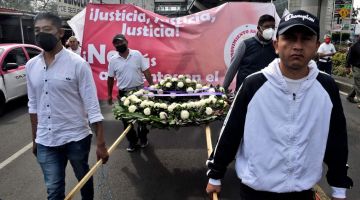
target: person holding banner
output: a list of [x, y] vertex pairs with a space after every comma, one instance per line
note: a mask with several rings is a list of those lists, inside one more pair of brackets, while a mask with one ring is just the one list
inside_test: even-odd
[[226, 73], [223, 84], [223, 86], [227, 91], [236, 73], [237, 75], [236, 82], [236, 86], [235, 90], [237, 91], [246, 77], [249, 75], [262, 69], [266, 66], [277, 57], [272, 42], [272, 38], [274, 34], [275, 24], [275, 20], [273, 16], [265, 14], [261, 16], [258, 21], [257, 32], [255, 36], [240, 42], [232, 61]]
[[353, 184], [351, 179], [347, 175], [348, 144], [347, 139], [346, 120], [344, 115], [338, 88], [334, 80], [326, 74], [319, 71], [313, 58], [320, 44], [319, 39], [319, 20], [314, 15], [302, 10], [297, 10], [283, 17], [278, 25], [277, 40], [273, 42], [275, 49], [279, 56], [264, 69], [247, 77], [236, 95], [225, 121], [215, 148], [207, 162], [209, 182], [206, 188], [207, 193], [220, 192], [222, 179], [229, 163], [236, 159], [235, 169], [240, 180], [240, 195], [242, 200], [315, 200], [315, 195], [312, 189], [321, 178], [323, 161], [329, 166], [326, 177], [333, 191], [332, 200], [346, 199], [346, 188], [351, 188]]
[[[151, 75], [148, 64], [143, 56], [139, 51], [128, 48], [128, 42], [126, 38], [123, 34], [118, 34], [114, 36], [112, 43], [119, 54], [112, 57], [109, 62], [108, 69], [108, 78], [107, 82], [108, 90], [108, 102], [111, 106], [113, 98], [112, 94], [114, 82], [114, 76], [117, 80], [118, 96], [119, 101], [125, 94], [131, 91], [142, 89], [144, 87], [144, 83], [142, 75], [143, 73], [150, 86], [153, 84]], [[145, 148], [148, 144], [147, 133], [149, 132], [145, 125], [139, 122], [137, 132], [138, 130], [138, 135], [136, 135], [136, 131], [132, 127], [126, 136], [129, 142], [129, 145], [127, 149], [128, 152], [132, 152], [135, 151], [138, 145], [138, 140], [140, 140], [140, 147]], [[125, 128], [130, 124], [125, 120], [122, 120]]]
[[[26, 66], [29, 113], [32, 127], [33, 151], [42, 169], [47, 190], [49, 200], [59, 200], [65, 198], [65, 172], [66, 166], [69, 160], [78, 181], [81, 180], [89, 170], [88, 160], [91, 144], [92, 132], [88, 122], [94, 126], [96, 137], [96, 150], [97, 160], [102, 159], [105, 164], [109, 157], [105, 144], [102, 121], [103, 117], [101, 113], [95, 85], [90, 66], [85, 60], [65, 49], [61, 43], [61, 39], [64, 34], [61, 23], [61, 19], [57, 15], [50, 13], [39, 13], [34, 19], [35, 41], [44, 51], [40, 54], [27, 62]], [[94, 194], [93, 181], [91, 178], [81, 190], [82, 199], [94, 199]]]

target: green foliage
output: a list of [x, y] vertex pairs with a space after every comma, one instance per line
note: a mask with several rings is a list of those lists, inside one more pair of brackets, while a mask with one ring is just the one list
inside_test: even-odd
[[349, 75], [347, 75], [345, 70], [346, 60], [346, 53], [337, 52], [332, 58], [333, 63], [333, 67], [332, 74], [339, 76], [345, 77], [347, 76], [351, 77], [352, 76], [351, 72]]
[[2, 7], [9, 8], [26, 11], [31, 12], [36, 12], [45, 11], [50, 12], [57, 13], [57, 1], [55, 0], [0, 0], [0, 6]]

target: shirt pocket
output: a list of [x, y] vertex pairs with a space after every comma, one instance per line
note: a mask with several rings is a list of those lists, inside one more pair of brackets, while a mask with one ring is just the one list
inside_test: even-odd
[[52, 89], [67, 93], [72, 92], [75, 90], [78, 91], [76, 90], [77, 86], [77, 82], [75, 76], [71, 74], [66, 74], [67, 73], [63, 74], [57, 74], [53, 77], [54, 81], [54, 84]]

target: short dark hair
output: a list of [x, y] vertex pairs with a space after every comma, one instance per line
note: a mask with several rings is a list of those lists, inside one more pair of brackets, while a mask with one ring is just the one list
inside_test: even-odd
[[262, 26], [265, 22], [271, 21], [275, 22], [275, 18], [273, 16], [266, 14], [264, 15], [263, 15], [259, 18], [258, 22], [258, 26]]
[[41, 12], [37, 14], [34, 19], [34, 23], [35, 23], [39, 20], [43, 20], [43, 19], [51, 21], [54, 26], [58, 28], [61, 28], [62, 26], [62, 22], [61, 18], [57, 15], [54, 14], [50, 12]]

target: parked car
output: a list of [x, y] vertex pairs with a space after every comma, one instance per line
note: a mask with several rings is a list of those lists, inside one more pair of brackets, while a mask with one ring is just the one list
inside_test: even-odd
[[0, 115], [2, 115], [4, 110], [5, 104], [9, 101], [27, 94], [26, 81], [25, 65], [28, 60], [42, 52], [42, 49], [34, 45], [26, 44], [0, 44]]

